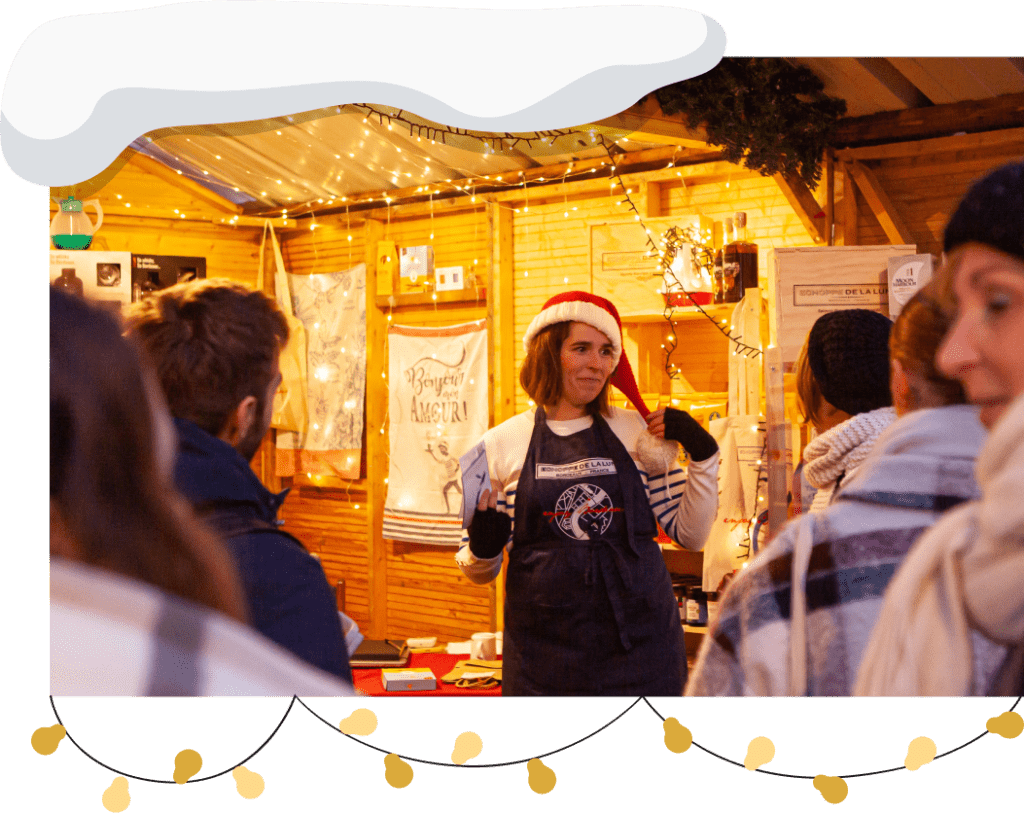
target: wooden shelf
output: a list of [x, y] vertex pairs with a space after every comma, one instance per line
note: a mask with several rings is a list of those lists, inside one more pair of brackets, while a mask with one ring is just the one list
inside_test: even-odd
[[480, 304], [486, 304], [487, 298], [485, 288], [451, 291], [444, 291], [433, 293], [397, 293], [390, 296], [377, 295], [375, 299], [377, 307], [383, 309], [440, 304], [476, 302]]
[[[738, 303], [728, 303], [724, 304], [703, 306], [704, 311], [718, 322], [731, 318], [733, 311]], [[708, 318], [693, 306], [675, 308], [673, 314], [673, 322], [685, 322], [701, 320]], [[631, 314], [621, 316], [622, 322], [626, 324], [634, 323], [639, 324], [665, 321], [665, 315], [661, 312], [655, 313]]]
[[696, 627], [685, 624], [683, 624], [684, 633], [687, 633], [701, 635], [706, 635], [708, 630], [708, 626], [700, 626]]

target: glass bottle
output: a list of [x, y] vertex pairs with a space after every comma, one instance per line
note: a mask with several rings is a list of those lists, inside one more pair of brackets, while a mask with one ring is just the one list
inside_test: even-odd
[[741, 301], [744, 293], [742, 284], [741, 269], [736, 253], [737, 240], [734, 225], [738, 219], [738, 214], [736, 220], [732, 218], [726, 219], [726, 227], [723, 237], [723, 303], [733, 303]]
[[736, 290], [736, 299], [726, 301], [740, 301], [747, 290], [759, 287], [758, 276], [758, 250], [756, 245], [746, 239], [746, 212], [737, 212], [735, 216], [736, 229], [735, 238], [724, 247], [723, 270], [725, 278], [732, 277]]
[[724, 245], [732, 240], [732, 218], [726, 218], [722, 233], [719, 247], [715, 254], [713, 277], [713, 298], [714, 304], [721, 304], [726, 302], [726, 287], [724, 275]]
[[83, 283], [81, 279], [77, 278], [75, 267], [61, 268], [61, 276], [55, 278], [52, 284], [55, 288], [61, 289], [69, 293], [79, 296], [84, 296]]

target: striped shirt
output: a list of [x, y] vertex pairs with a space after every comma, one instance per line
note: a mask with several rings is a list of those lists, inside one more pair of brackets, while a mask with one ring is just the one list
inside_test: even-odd
[[[717, 512], [718, 500], [717, 480], [719, 456], [717, 452], [705, 461], [689, 463], [686, 469], [676, 466], [664, 474], [649, 476], [636, 451], [638, 438], [646, 431], [646, 422], [637, 412], [611, 406], [611, 415], [604, 418], [630, 454], [639, 472], [657, 521], [666, 534], [685, 548], [696, 551], [703, 547]], [[498, 492], [497, 508], [514, 517], [516, 490], [534, 428], [535, 411], [530, 409], [489, 430], [483, 437], [492, 489]], [[473, 582], [483, 584], [495, 579], [501, 569], [503, 554], [490, 559], [477, 559], [469, 549], [466, 532], [455, 559], [463, 573]], [[567, 421], [546, 421], [553, 434], [565, 437], [589, 428], [594, 423], [590, 415]], [[510, 550], [511, 537], [504, 551]]]

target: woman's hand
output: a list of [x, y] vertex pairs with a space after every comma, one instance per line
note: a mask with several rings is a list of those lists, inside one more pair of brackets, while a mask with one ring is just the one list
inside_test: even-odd
[[661, 408], [648, 414], [646, 419], [648, 426], [648, 432], [655, 437], [665, 438], [665, 408]]
[[512, 523], [511, 517], [504, 512], [497, 510], [497, 502], [498, 492], [485, 489], [481, 494], [468, 530], [470, 551], [479, 559], [492, 559], [501, 554], [509, 539]]
[[718, 444], [714, 439], [688, 412], [668, 407], [650, 413], [647, 417], [648, 431], [657, 437], [664, 437], [679, 442], [693, 461], [700, 462], [710, 458], [718, 449]]

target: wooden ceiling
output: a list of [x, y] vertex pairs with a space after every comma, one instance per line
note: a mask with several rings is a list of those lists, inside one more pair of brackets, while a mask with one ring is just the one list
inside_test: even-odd
[[[695, 163], [713, 155], [699, 130], [691, 129], [681, 117], [665, 117], [651, 95], [645, 101], [614, 117], [561, 134], [503, 134], [504, 142], [481, 143], [479, 139], [448, 131], [444, 134], [407, 112], [351, 105], [244, 124], [166, 129], [138, 139], [124, 157], [142, 153], [170, 168], [166, 176], [191, 178], [224, 200], [228, 210], [243, 216], [337, 210], [344, 206], [384, 205], [385, 200], [431, 200], [452, 194], [470, 195], [557, 179], [545, 177], [545, 167], [559, 166], [557, 178], [575, 177], [589, 166], [596, 172], [608, 154], [600, 142], [605, 138], [626, 162], [649, 155], [661, 162]], [[792, 63], [806, 66], [823, 80], [827, 94], [847, 101], [847, 116], [841, 124], [839, 147], [1024, 126], [1024, 58], [947, 58], [943, 57], [839, 58], [791, 58]], [[114, 179], [109, 176], [93, 185], [94, 189]]]

